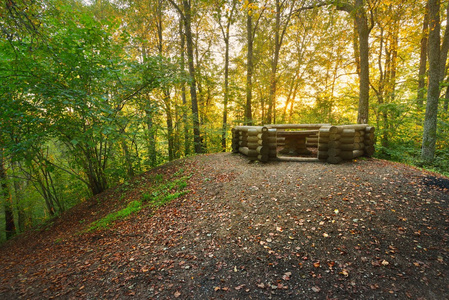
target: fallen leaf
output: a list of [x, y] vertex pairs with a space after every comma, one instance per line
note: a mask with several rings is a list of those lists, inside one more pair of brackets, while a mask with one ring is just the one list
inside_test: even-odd
[[177, 298], [182, 294], [178, 291], [177, 290], [174, 294], [174, 297]]
[[318, 286], [314, 286], [313, 288], [312, 286], [312, 290], [317, 293], [321, 291], [321, 290]]
[[257, 288], [258, 287], [262, 289], [265, 288], [265, 284], [263, 283], [259, 283], [261, 284], [257, 284]]

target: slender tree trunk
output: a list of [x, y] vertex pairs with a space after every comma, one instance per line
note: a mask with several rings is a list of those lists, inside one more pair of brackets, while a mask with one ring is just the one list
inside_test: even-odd
[[[187, 157], [190, 153], [190, 142], [191, 138], [189, 132], [190, 127], [189, 122], [187, 115], [187, 109], [186, 90], [185, 83], [181, 83], [181, 95], [183, 108], [182, 111], [182, 115], [184, 127], [184, 153]], [[180, 20], [179, 28], [180, 32], [180, 43], [181, 59], [180, 66], [183, 73], [185, 69], [185, 35], [183, 31], [183, 22], [181, 17]]]
[[225, 44], [225, 61], [224, 70], [225, 68], [224, 77], [224, 92], [223, 111], [222, 134], [222, 140], [221, 138], [222, 151], [225, 152], [227, 143], [227, 134], [228, 126], [227, 122], [228, 114], [229, 89], [229, 54], [230, 32], [230, 27], [233, 21], [233, 17], [236, 7], [236, 0], [232, 0], [232, 7], [227, 18], [226, 26], [223, 26], [220, 19], [218, 20], [222, 33]]
[[195, 153], [203, 153], [203, 145], [201, 136], [200, 131], [198, 106], [196, 85], [193, 48], [194, 48], [193, 42], [193, 38], [191, 28], [191, 8], [189, 0], [183, 0], [184, 14], [185, 36], [186, 36], [187, 52], [189, 72], [191, 79], [190, 86], [190, 90], [192, 109], [193, 126], [194, 136], [194, 145]]
[[364, 0], [356, 0], [356, 20], [358, 33], [359, 37], [360, 57], [360, 63], [361, 67], [360, 72], [360, 82], [359, 99], [358, 112], [357, 123], [362, 124], [367, 124], [369, 115], [369, 30], [367, 20], [366, 13], [364, 9]]
[[[23, 187], [26, 183], [26, 180], [20, 181], [15, 178], [13, 184], [14, 190], [15, 204], [17, 211], [17, 232], [24, 232], [27, 228], [29, 224], [29, 219], [31, 218], [31, 214], [27, 214], [25, 210], [24, 203], [22, 200], [24, 198], [23, 193]], [[14, 177], [17, 177], [17, 171], [18, 163], [11, 160], [10, 163], [11, 169]]]
[[9, 192], [9, 189], [7, 183], [7, 176], [5, 167], [4, 163], [3, 150], [4, 149], [0, 148], [0, 193], [0, 198], [2, 198], [4, 204], [5, 226], [6, 238], [9, 239], [16, 234], [16, 230], [14, 220], [13, 208], [12, 203], [12, 198]]
[[[248, 12], [247, 15], [247, 71], [246, 94], [245, 118], [245, 124], [250, 125], [253, 123], [252, 116], [252, 86], [253, 64], [253, 33], [252, 14]], [[252, 0], [247, 1], [251, 4]]]
[[229, 90], [229, 27], [227, 28], [226, 37], [224, 38], [225, 42], [225, 65], [224, 92], [224, 103], [223, 101], [224, 106], [223, 111], [222, 134], [222, 141], [221, 139], [222, 151], [224, 152], [226, 151], [227, 129], [228, 104]]
[[423, 106], [425, 94], [425, 79], [427, 67], [427, 60], [428, 30], [429, 24], [428, 5], [426, 4], [423, 23], [422, 32], [420, 52], [420, 58], [418, 76], [418, 82], [417, 103], [419, 109]]
[[266, 123], [271, 124], [273, 119], [273, 123], [276, 123], [276, 99], [277, 69], [279, 58], [279, 54], [281, 46], [280, 35], [280, 26], [281, 12], [280, 1], [276, 0], [275, 29], [274, 27], [275, 35], [274, 44], [273, 55], [271, 63], [270, 86], [269, 102], [268, 105], [267, 119]]
[[355, 0], [354, 7], [348, 3], [338, 1], [336, 4], [337, 10], [339, 10], [347, 12], [355, 18], [355, 22], [358, 38], [358, 51], [354, 51], [359, 54], [359, 57], [356, 56], [356, 63], [358, 58], [360, 65], [359, 82], [359, 99], [357, 123], [364, 124], [368, 122], [369, 116], [369, 31], [367, 15], [365, 8], [365, 0]]
[[[441, 47], [440, 54], [440, 75], [439, 80], [441, 83], [444, 79], [446, 75], [446, 64], [448, 55], [449, 47], [449, 26], [446, 26]], [[446, 12], [446, 24], [448, 24], [449, 20], [449, 5], [447, 5]]]
[[449, 85], [446, 90], [443, 109], [445, 112], [448, 112], [449, 100]]
[[164, 100], [166, 116], [167, 128], [168, 149], [169, 161], [171, 161], [175, 158], [174, 151], [174, 137], [173, 120], [169, 92], [166, 90], [164, 90]]
[[124, 153], [126, 166], [125, 167], [127, 171], [127, 177], [129, 178], [133, 178], [135, 175], [134, 168], [133, 170], [133, 165], [130, 152], [125, 140], [124, 139], [121, 143]]
[[433, 162], [435, 153], [436, 136], [439, 93], [440, 69], [440, 21], [439, 13], [440, 5], [440, 0], [428, 0], [429, 14], [429, 79], [424, 126], [422, 146], [422, 153], [421, 157], [424, 163], [428, 164]]
[[146, 122], [148, 134], [148, 151], [149, 163], [150, 167], [155, 167], [157, 164], [157, 160], [156, 141], [156, 137], [153, 119], [153, 112], [150, 108], [145, 110], [146, 116], [145, 120]]

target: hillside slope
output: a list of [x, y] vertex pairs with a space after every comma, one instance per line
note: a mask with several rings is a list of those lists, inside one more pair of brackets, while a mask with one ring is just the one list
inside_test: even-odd
[[[72, 209], [45, 230], [32, 232], [8, 242], [0, 248], [0, 299], [28, 298], [33, 299], [63, 298], [106, 299], [122, 298], [145, 299], [212, 299], [216, 298], [237, 299], [391, 299], [449, 299], [449, 180], [404, 165], [378, 160], [362, 160], [341, 164], [274, 162], [266, 164], [248, 163], [242, 156], [223, 153], [193, 157], [168, 164], [136, 178], [132, 183], [115, 188]], [[130, 201], [143, 199], [159, 175], [164, 183], [180, 176], [189, 176], [188, 185], [190, 192], [157, 209], [148, 206], [104, 229], [85, 232], [92, 222], [124, 207]]]

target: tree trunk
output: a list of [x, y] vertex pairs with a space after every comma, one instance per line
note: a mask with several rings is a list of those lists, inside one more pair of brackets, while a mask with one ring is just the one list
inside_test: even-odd
[[0, 150], [0, 198], [2, 198], [4, 205], [5, 225], [6, 239], [9, 239], [16, 234], [16, 230], [14, 221], [14, 217], [12, 203], [12, 197], [10, 196], [9, 189], [7, 183], [7, 176], [5, 167], [4, 163], [3, 150], [1, 147]]
[[280, 27], [281, 9], [279, 0], [276, 0], [276, 2], [275, 29], [274, 27], [275, 33], [273, 55], [271, 63], [270, 86], [269, 102], [268, 105], [267, 119], [266, 124], [276, 123], [275, 113], [276, 107], [276, 92], [277, 84], [276, 80], [277, 80], [276, 76], [278, 63], [279, 59], [279, 54], [281, 46], [280, 35]]
[[449, 85], [446, 90], [443, 109], [445, 112], [448, 112], [449, 96]]
[[146, 116], [145, 120], [146, 122], [148, 133], [148, 140], [147, 138], [148, 146], [148, 151], [149, 163], [150, 167], [155, 167], [157, 164], [156, 140], [155, 127], [154, 129], [153, 118], [153, 111], [149, 108], [145, 110]]
[[418, 82], [417, 103], [419, 109], [423, 106], [425, 94], [425, 78], [427, 67], [427, 56], [428, 34], [429, 20], [428, 9], [428, 5], [426, 5], [425, 10], [422, 31], [421, 43], [420, 54], [420, 58], [418, 76]]
[[359, 100], [358, 111], [357, 124], [367, 124], [369, 115], [369, 31], [366, 14], [364, 7], [364, 0], [356, 0], [356, 13], [355, 17], [356, 19], [357, 29], [359, 37], [360, 57], [360, 81]]
[[[185, 84], [181, 82], [181, 95], [183, 107], [182, 111], [182, 115], [184, 126], [184, 153], [187, 157], [190, 153], [190, 140], [191, 138], [189, 132], [190, 127], [187, 115], [187, 108], [186, 91]], [[183, 30], [183, 22], [181, 17], [179, 26], [180, 34], [180, 39], [181, 63], [180, 61], [181, 67], [181, 71], [185, 71], [185, 36]]]
[[133, 170], [133, 165], [130, 152], [125, 140], [122, 140], [121, 142], [122, 148], [124, 152], [126, 166], [125, 167], [127, 171], [127, 177], [129, 178], [133, 178], [135, 175], [134, 168]]
[[436, 138], [437, 120], [439, 95], [440, 67], [440, 19], [439, 14], [440, 4], [440, 0], [428, 0], [429, 16], [429, 78], [426, 109], [425, 115], [421, 157], [424, 163], [428, 164], [433, 162], [434, 158]]
[[[252, 114], [252, 84], [253, 62], [253, 32], [252, 15], [248, 10], [247, 15], [247, 71], [246, 94], [245, 118], [245, 124], [249, 125], [253, 125]], [[249, 4], [251, 4], [253, 0], [248, 0]]]
[[[364, 7], [365, 5], [365, 0], [355, 0], [354, 6], [344, 2], [337, 2], [336, 6], [338, 10], [344, 11], [354, 16], [358, 39], [358, 51], [359, 55], [355, 60], [360, 62], [359, 85], [359, 98], [357, 124], [367, 124], [369, 117], [369, 31], [367, 15]], [[355, 51], [356, 55], [357, 51]]]
[[229, 86], [229, 27], [227, 27], [226, 35], [224, 39], [225, 41], [225, 65], [224, 92], [224, 106], [223, 111], [222, 134], [222, 141], [221, 139], [222, 151], [224, 152], [226, 151], [227, 129], [227, 122], [228, 108]]
[[195, 153], [203, 153], [203, 145], [201, 135], [200, 133], [199, 116], [196, 86], [194, 60], [193, 47], [194, 49], [191, 27], [191, 8], [189, 0], [183, 0], [185, 33], [187, 47], [187, 51], [189, 72], [191, 79], [190, 86], [190, 90], [192, 110], [193, 127], [194, 135], [194, 145]]
[[171, 108], [170, 98], [169, 91], [165, 89], [164, 90], [164, 100], [166, 116], [167, 120], [166, 119], [167, 127], [167, 131], [168, 149], [169, 161], [173, 160], [175, 156], [174, 153], [174, 137], [173, 120]]

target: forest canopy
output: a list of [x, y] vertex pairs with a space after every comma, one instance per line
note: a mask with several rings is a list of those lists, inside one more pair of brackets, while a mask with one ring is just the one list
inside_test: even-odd
[[136, 175], [165, 162], [196, 153], [209, 153], [229, 150], [230, 130], [234, 125], [284, 123], [330, 123], [335, 124], [368, 123], [377, 129], [377, 157], [423, 166], [448, 174], [449, 87], [446, 61], [449, 48], [448, 4], [436, 0], [420, 1], [343, 0], [339, 1], [289, 0], [242, 1], [232, 0], [30, 0], [7, 0], [0, 5], [0, 106], [0, 160], [1, 240], [23, 231], [116, 184], [125, 183]]

